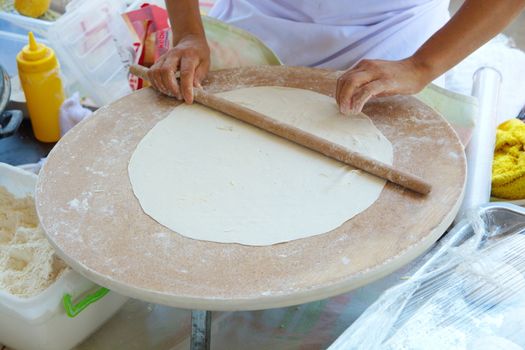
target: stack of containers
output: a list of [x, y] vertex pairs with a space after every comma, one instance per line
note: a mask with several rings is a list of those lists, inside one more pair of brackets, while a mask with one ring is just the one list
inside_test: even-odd
[[107, 104], [131, 92], [128, 80], [128, 69], [133, 60], [134, 52], [132, 38], [121, 16], [126, 9], [126, 3], [122, 0], [92, 0], [88, 1], [76, 0], [66, 5], [66, 13], [50, 26], [47, 36], [61, 63], [74, 80], [80, 82], [85, 93], [99, 106]]
[[0, 54], [0, 62], [8, 62], [12, 58], [13, 62], [7, 68], [10, 75], [16, 74], [16, 63], [13, 59], [27, 41], [27, 31], [33, 31], [37, 36], [38, 40], [54, 49], [60, 62], [63, 79], [66, 91], [70, 94], [75, 91], [79, 91], [82, 95], [91, 98], [96, 105], [101, 106], [109, 103], [131, 92], [128, 81], [128, 68], [132, 61], [134, 53], [132, 38], [120, 14], [126, 10], [126, 4], [124, 0], [93, 0], [87, 1], [75, 0], [66, 5], [66, 12], [54, 22], [25, 17], [15, 13], [0, 12], [0, 41], [3, 50]]

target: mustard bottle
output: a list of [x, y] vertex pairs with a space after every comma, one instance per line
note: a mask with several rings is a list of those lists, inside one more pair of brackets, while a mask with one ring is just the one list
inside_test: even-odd
[[32, 32], [29, 32], [29, 44], [24, 47], [16, 56], [19, 76], [24, 93], [35, 137], [40, 141], [45, 142], [54, 142], [58, 141], [60, 137], [59, 116], [59, 109], [65, 98], [64, 90], [60, 76], [60, 71], [58, 62], [54, 52], [52, 49], [40, 43], [37, 43]]

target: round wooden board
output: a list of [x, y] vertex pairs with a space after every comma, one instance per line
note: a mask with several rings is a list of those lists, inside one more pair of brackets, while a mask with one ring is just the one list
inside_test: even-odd
[[[433, 184], [433, 191], [426, 198], [391, 184], [386, 185], [379, 199], [369, 208], [333, 231], [313, 237], [267, 247], [257, 247], [192, 240], [184, 237], [159, 224], [144, 213], [132, 191], [127, 172], [128, 161], [139, 141], [156, 124], [180, 103], [148, 88], [127, 96], [101, 109], [66, 135], [52, 151], [39, 177], [36, 199], [38, 213], [44, 229], [61, 257], [76, 270], [99, 284], [123, 294], [152, 302], [185, 308], [213, 310], [237, 310], [260, 309], [298, 304], [340, 294], [384, 276], [413, 259], [435, 242], [453, 220], [462, 198], [466, 173], [466, 163], [462, 146], [454, 131], [440, 115], [413, 97], [393, 97], [373, 100], [363, 110], [394, 146], [394, 166], [425, 178]], [[204, 87], [211, 92], [225, 91], [243, 87], [271, 85], [303, 88], [333, 96], [337, 72], [304, 68], [267, 66], [223, 71], [211, 73]]]

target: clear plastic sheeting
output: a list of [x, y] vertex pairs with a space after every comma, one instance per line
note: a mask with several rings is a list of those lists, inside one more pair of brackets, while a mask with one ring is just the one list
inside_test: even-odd
[[477, 209], [468, 220], [461, 221], [426, 258], [426, 263], [416, 271], [409, 280], [388, 290], [373, 304], [336, 341], [329, 349], [333, 350], [366, 349], [449, 349], [498, 349], [512, 350], [525, 349], [525, 209], [509, 204], [490, 204]]

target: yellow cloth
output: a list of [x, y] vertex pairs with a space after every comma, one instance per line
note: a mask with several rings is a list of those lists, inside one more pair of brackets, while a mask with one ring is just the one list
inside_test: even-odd
[[496, 137], [496, 142], [492, 174], [492, 196], [505, 199], [521, 199], [525, 198], [525, 123], [517, 119], [512, 119], [498, 126]]

